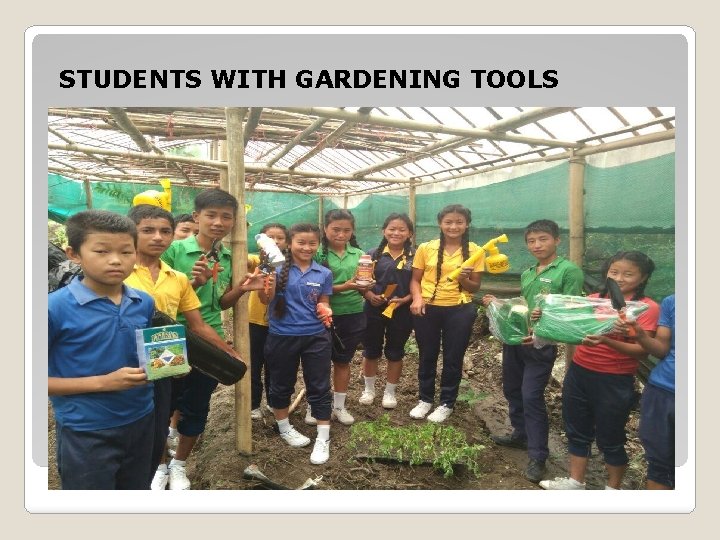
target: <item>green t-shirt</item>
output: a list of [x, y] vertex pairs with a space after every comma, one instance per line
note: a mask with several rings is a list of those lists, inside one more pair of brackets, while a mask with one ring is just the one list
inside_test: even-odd
[[[330, 249], [328, 251], [327, 262], [333, 276], [333, 285], [341, 285], [354, 277], [356, 273], [359, 259], [364, 253], [361, 249], [347, 245], [344, 253], [342, 257]], [[334, 293], [330, 298], [330, 304], [334, 315], [343, 315], [359, 313], [363, 313], [364, 303], [364, 299], [357, 290], [349, 290], [338, 293]], [[318, 263], [322, 264], [323, 260], [323, 249], [321, 247], [316, 254], [315, 259]]]
[[[218, 275], [217, 283], [213, 283], [212, 278], [204, 285], [194, 290], [201, 302], [200, 313], [204, 321], [216, 330], [220, 336], [224, 338], [221, 316], [220, 299], [231, 283], [232, 276], [231, 265], [232, 260], [230, 250], [223, 246], [219, 249], [219, 263], [223, 270]], [[192, 268], [204, 251], [198, 244], [195, 236], [191, 236], [185, 239], [174, 241], [162, 255], [161, 259], [174, 269], [187, 275], [192, 282], [193, 277], [191, 273]], [[178, 315], [178, 321], [185, 324], [185, 319], [182, 315]]]
[[524, 271], [521, 276], [521, 285], [522, 295], [526, 300], [530, 311], [536, 306], [535, 296], [539, 294], [552, 294], [581, 295], [584, 281], [582, 270], [573, 263], [558, 255], [540, 274], [536, 272], [537, 264]]

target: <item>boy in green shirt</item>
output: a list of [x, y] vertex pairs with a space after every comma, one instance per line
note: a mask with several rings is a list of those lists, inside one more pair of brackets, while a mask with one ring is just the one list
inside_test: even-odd
[[[549, 424], [544, 394], [557, 354], [557, 345], [549, 345], [537, 348], [528, 343], [521, 345], [503, 345], [503, 392], [509, 404], [509, 414], [513, 432], [509, 435], [491, 436], [495, 443], [504, 446], [527, 449], [529, 459], [525, 474], [527, 479], [537, 484], [542, 479], [546, 471], [545, 463], [549, 453], [548, 446]], [[532, 222], [525, 228], [525, 240], [529, 251], [537, 259], [537, 263], [521, 274], [521, 290], [531, 312], [535, 307], [535, 296], [539, 294], [581, 295], [584, 275], [579, 267], [557, 254], [557, 248], [560, 242], [559, 227], [555, 222], [543, 219]], [[482, 300], [486, 307], [495, 297], [491, 295], [485, 295]], [[572, 348], [568, 346], [567, 354], [572, 357]]]
[[[201, 192], [195, 197], [193, 217], [198, 224], [198, 235], [174, 241], [160, 258], [174, 269], [187, 275], [201, 303], [200, 314], [203, 320], [215, 330], [220, 337], [224, 339], [221, 316], [221, 311], [233, 306], [244, 292], [263, 289], [264, 279], [263, 275], [256, 276], [245, 285], [232, 288], [231, 251], [218, 242], [233, 229], [238, 206], [236, 198], [225, 191], [213, 188]], [[175, 455], [168, 467], [170, 484], [170, 489], [190, 489], [190, 483], [185, 472], [185, 463], [199, 436], [204, 431], [209, 412], [211, 395], [219, 382], [196, 370], [192, 370], [183, 380], [183, 388], [177, 399], [177, 409], [181, 412], [178, 424], [179, 440]], [[178, 314], [178, 321], [185, 324], [185, 318]], [[208, 259], [209, 252], [215, 261], [213, 266]]]

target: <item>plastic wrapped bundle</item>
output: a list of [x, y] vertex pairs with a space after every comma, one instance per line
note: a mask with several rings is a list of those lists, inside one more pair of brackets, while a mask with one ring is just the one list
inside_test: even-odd
[[486, 311], [489, 321], [490, 330], [494, 337], [506, 344], [515, 345], [522, 343], [524, 337], [528, 336], [529, 330], [529, 310], [525, 299], [521, 297], [507, 299], [495, 299], [488, 305]]
[[[613, 308], [610, 298], [591, 298], [576, 296], [553, 294], [538, 297], [537, 306], [541, 308], [542, 314], [534, 326], [534, 336], [548, 342], [575, 344], [580, 344], [586, 335], [601, 335], [611, 333], [615, 322], [618, 318], [618, 312]], [[649, 308], [645, 303], [633, 301], [627, 301], [626, 317], [632, 321]]]

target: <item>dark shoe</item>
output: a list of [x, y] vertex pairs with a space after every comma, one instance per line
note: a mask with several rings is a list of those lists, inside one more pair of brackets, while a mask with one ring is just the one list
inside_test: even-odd
[[521, 449], [527, 449], [527, 440], [511, 436], [512, 435], [491, 435], [491, 439], [498, 445]]
[[525, 473], [526, 478], [530, 481], [534, 483], [539, 483], [543, 478], [546, 472], [546, 468], [545, 461], [536, 460], [531, 458], [528, 463]]

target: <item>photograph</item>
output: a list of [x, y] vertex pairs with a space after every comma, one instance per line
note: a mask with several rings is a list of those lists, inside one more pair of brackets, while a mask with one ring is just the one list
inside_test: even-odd
[[[641, 106], [525, 106], [530, 100], [495, 106], [379, 105], [369, 106], [143, 106], [54, 106], [47, 109], [48, 392], [47, 490], [432, 490], [437, 493], [464, 490], [675, 490], [675, 382], [676, 196], [676, 102], [649, 102]], [[523, 71], [484, 73], [490, 83], [557, 84], [553, 74]], [[388, 73], [388, 81], [411, 75], [429, 85], [452, 85], [447, 70]], [[84, 74], [89, 85], [117, 84], [118, 71], [97, 69]], [[316, 73], [297, 83], [331, 86], [354, 80]], [[179, 324], [183, 333], [142, 330]], [[80, 80], [65, 72], [60, 85]], [[184, 85], [200, 80], [187, 71]], [[147, 80], [162, 84], [161, 71]]]

